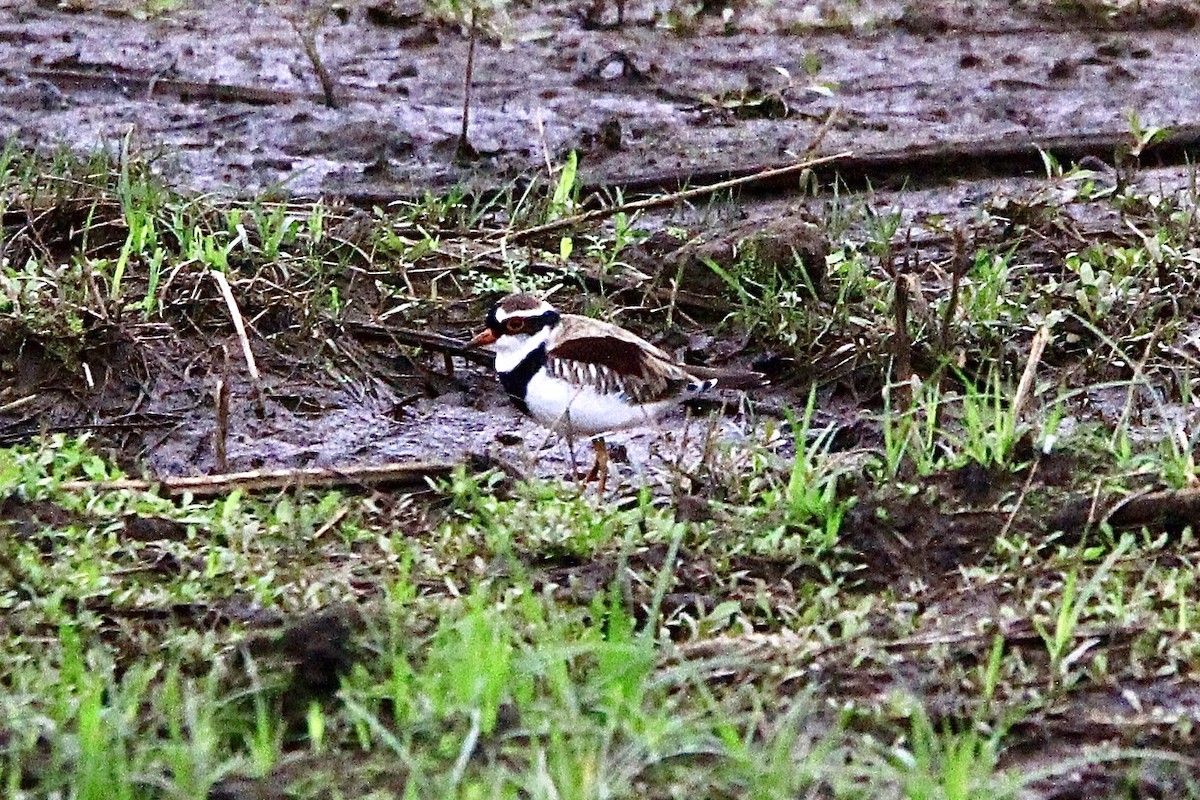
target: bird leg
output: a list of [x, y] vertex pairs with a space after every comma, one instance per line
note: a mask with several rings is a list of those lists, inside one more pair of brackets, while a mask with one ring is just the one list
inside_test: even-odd
[[595, 460], [589, 472], [585, 478], [585, 483], [598, 478], [598, 492], [602, 495], [605, 491], [608, 473], [609, 455], [605, 441], [602, 436], [597, 436], [592, 441], [595, 456]]

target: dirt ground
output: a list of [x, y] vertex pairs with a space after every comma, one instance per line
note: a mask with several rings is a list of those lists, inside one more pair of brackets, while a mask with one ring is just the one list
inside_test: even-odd
[[158, 168], [173, 184], [198, 191], [246, 194], [277, 186], [299, 196], [404, 197], [463, 183], [488, 188], [579, 152], [585, 182], [613, 184], [786, 162], [805, 152], [832, 108], [840, 119], [822, 140], [821, 151], [890, 152], [953, 142], [1037, 142], [1067, 135], [1122, 132], [1134, 108], [1145, 125], [1181, 127], [1197, 122], [1200, 86], [1179, 79], [1179, 66], [1200, 60], [1200, 40], [1186, 33], [1199, 18], [1195, 4], [1172, 0], [1102, 6], [1002, 2], [731, 3], [729, 9], [631, 2], [624, 27], [614, 28], [615, 8], [588, 26], [580, 1], [513, 5], [488, 21], [475, 55], [470, 140], [479, 158], [456, 164], [468, 38], [461, 23], [439, 21], [415, 2], [350, 3], [321, 19], [317, 42], [341, 107], [324, 107], [317, 78], [300, 42], [307, 5], [246, 2], [182, 2], [144, 19], [151, 4], [126, 0], [30, 2], [0, 10], [0, 132], [28, 146], [119, 149], [127, 136], [140, 151], [159, 153]]
[[[875, 206], [899, 210], [903, 227], [969, 221], [986, 197], [1033, 195], [1041, 184], [1019, 176], [1023, 165], [992, 165], [1001, 176], [985, 179], [941, 171], [927, 159], [906, 172], [903, 155], [938, 143], [970, 148], [1088, 136], [1127, 137], [1130, 126], [1193, 126], [1200, 87], [1177, 79], [1179, 64], [1200, 60], [1200, 40], [1189, 33], [1200, 13], [1192, 4], [1166, 1], [1092, 8], [1032, 2], [732, 4], [727, 12], [632, 2], [620, 27], [610, 7], [593, 20], [578, 2], [513, 6], [487, 19], [474, 58], [470, 142], [479, 156], [465, 162], [456, 156], [468, 31], [418, 4], [384, 1], [348, 5], [321, 16], [298, 4], [191, 2], [162, 6], [115, 0], [108, 2], [23, 2], [0, 15], [0, 132], [26, 147], [118, 152], [128, 141], [170, 184], [188, 191], [250, 195], [272, 186], [297, 196], [344, 196], [370, 201], [412, 197], [458, 185], [492, 189], [579, 152], [586, 185], [684, 183], [698, 175], [750, 170], [797, 159], [819, 138], [815, 151], [896, 156], [895, 180], [927, 188], [872, 193]], [[469, 366], [449, 376], [425, 363], [417, 370], [396, 347], [382, 353], [355, 343], [365, 368], [355, 376], [308, 374], [302, 353], [280, 353], [267, 371], [264, 415], [249, 413], [248, 388], [235, 381], [229, 459], [232, 468], [366, 463], [412, 457], [440, 460], [493, 450], [542, 474], [559, 474], [573, 457], [508, 407], [489, 372]], [[160, 475], [211, 471], [211, 376], [240, 369], [233, 338], [134, 369], [113, 351], [95, 354], [101, 404], [43, 396], [43, 404], [5, 415], [4, 437], [15, 442], [49, 417], [59, 429], [145, 430], [122, 452]], [[771, 229], [795, 218], [803, 202], [785, 193], [749, 198], [719, 214], [731, 233]], [[630, 464], [646, 464], [650, 442], [681, 448], [663, 461], [696, 451], [698, 437], [681, 414], [664, 422], [672, 437], [631, 434], [627, 440]], [[341, 107], [326, 108], [299, 33], [310, 20]], [[852, 424], [856, 403], [829, 388], [820, 400], [819, 424]], [[644, 216], [647, 228], [678, 223], [712, 226], [704, 209]], [[1124, 389], [1087, 395], [1087, 417], [1119, 414]], [[439, 330], [464, 338], [477, 323], [478, 308], [457, 307]], [[1179, 187], [1188, 179], [1182, 169], [1142, 172], [1142, 184]], [[795, 405], [803, 380], [765, 392], [767, 405]], [[1074, 220], [1087, 236], [1122, 225], [1112, 214]], [[651, 271], [662, 257], [650, 241], [629, 250]], [[735, 439], [768, 420], [722, 422]], [[933, 237], [922, 257], [934, 261], [947, 255], [947, 241]], [[28, 385], [47, 382], [34, 368]]]
[[[461, 184], [489, 189], [580, 152], [583, 181], [591, 185], [673, 180], [794, 161], [821, 135], [817, 152], [899, 154], [938, 143], [1036, 142], [1082, 134], [1123, 135], [1134, 107], [1142, 125], [1189, 126], [1200, 103], [1200, 88], [1176, 81], [1178, 65], [1200, 58], [1200, 39], [1184, 34], [1199, 17], [1192, 5], [1152, 1], [1115, 15], [1034, 3], [733, 4], [728, 15], [633, 2], [621, 28], [608, 8], [593, 25], [579, 3], [541, 3], [489, 18], [475, 56], [470, 143], [481, 155], [467, 164], [456, 158], [468, 30], [410, 3], [380, 2], [344, 5], [345, 14], [315, 15], [298, 4], [186, 2], [147, 16], [149, 6], [124, 0], [101, 3], [18, 3], [0, 16], [0, 132], [29, 147], [120, 151], [127, 139], [169, 183], [185, 190], [249, 195], [272, 186], [298, 196], [411, 197]], [[542, 451], [546, 436], [506, 406], [489, 374], [469, 369], [442, 380], [429, 371], [416, 377], [379, 360], [364, 382], [315, 381], [284, 357], [268, 380], [266, 416], [236, 413], [229, 446], [231, 467], [327, 465], [415, 457], [450, 460], [516, 429], [503, 452], [550, 475], [571, 459], [569, 446]], [[112, 424], [113, 417], [159, 426], [137, 449], [139, 459], [159, 475], [211, 470], [210, 416], [209, 373], [230, 368], [199, 357], [208, 369], [139, 384], [117, 367], [106, 411], [27, 409], [9, 419], [5, 434], [19, 437], [43, 412], [58, 413], [57, 425]], [[932, 183], [924, 192], [877, 193], [876, 205], [899, 209], [907, 226], [929, 219], [968, 220], [982, 197], [1035, 191], [1035, 182], [975, 179], [921, 172], [900, 170], [895, 180]], [[787, 194], [747, 199], [728, 223], [735, 230], [768, 229], [796, 212]], [[300, 40], [307, 19], [315, 19], [323, 59], [335, 78], [339, 109], [326, 108]], [[633, 435], [630, 462], [644, 464], [648, 437]], [[466, 317], [443, 331], [465, 337], [475, 322]], [[1142, 179], [1179, 184], [1182, 173], [1169, 171]], [[784, 405], [793, 400], [787, 387], [764, 399]], [[243, 389], [234, 389], [234, 412], [250, 405]], [[686, 441], [682, 416], [663, 423]], [[844, 414], [830, 413], [830, 425], [854, 416], [850, 402]], [[1093, 229], [1119, 223], [1090, 219]]]

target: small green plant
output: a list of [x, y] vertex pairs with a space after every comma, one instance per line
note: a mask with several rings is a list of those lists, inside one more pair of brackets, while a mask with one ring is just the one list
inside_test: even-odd
[[991, 339], [999, 338], [1006, 331], [1019, 310], [1023, 308], [1024, 299], [1012, 291], [1010, 283], [1012, 252], [998, 253], [980, 250], [976, 255], [973, 267], [962, 280], [959, 302], [962, 314], [976, 332], [988, 334]]
[[1158, 126], [1150, 126], [1144, 125], [1139, 115], [1134, 110], [1129, 110], [1126, 115], [1130, 136], [1129, 155], [1135, 158], [1139, 157], [1146, 148], [1162, 141], [1170, 135], [1169, 129]]
[[795, 453], [787, 469], [776, 472], [773, 456], [764, 452], [754, 458], [751, 476], [737, 487], [732, 499], [748, 504], [741, 512], [757, 522], [758, 531], [752, 542], [753, 550], [766, 553], [788, 553], [794, 556], [816, 557], [832, 548], [837, 542], [843, 519], [855, 500], [840, 493], [839, 484], [844, 468], [828, 452], [832, 429], [815, 431], [812, 427], [816, 393], [810, 395], [803, 416], [788, 418]]
[[710, 258], [704, 262], [728, 287], [737, 304], [727, 320], [740, 328], [772, 341], [777, 341], [793, 347], [799, 347], [818, 337], [824, 321], [815, 316], [813, 308], [816, 292], [802, 265], [795, 271], [803, 276], [798, 285], [796, 280], [782, 274], [778, 268], [760, 269], [752, 249], [745, 252], [731, 269], [727, 269]]
[[880, 420], [883, 443], [883, 476], [885, 480], [895, 480], [911, 465], [917, 476], [930, 475], [942, 461], [939, 457], [941, 409], [943, 401], [940, 384], [929, 381], [916, 387], [911, 406], [907, 409], [899, 409], [893, 405], [899, 393], [891, 383], [883, 390], [883, 409]]
[[1078, 587], [1078, 573], [1072, 569], [1064, 578], [1060, 603], [1052, 627], [1035, 618], [1035, 625], [1045, 644], [1050, 657], [1050, 668], [1049, 675], [1050, 689], [1057, 690], [1070, 686], [1073, 681], [1072, 666], [1095, 645], [1094, 640], [1087, 640], [1077, 644], [1077, 633], [1080, 620], [1114, 566], [1133, 546], [1133, 537], [1125, 535], [1106, 557], [1083, 587]]
[[572, 151], [559, 170], [558, 177], [546, 211], [545, 221], [555, 221], [575, 213], [578, 204], [577, 199], [578, 188], [576, 184], [578, 168], [578, 157], [576, 152]]
[[[623, 250], [648, 236], [648, 231], [634, 227], [635, 218], [623, 212], [614, 216], [612, 236], [591, 236], [587, 250], [588, 255], [596, 264], [601, 275], [608, 275], [626, 266], [620, 259]], [[622, 203], [619, 195], [615, 202]]]
[[910, 727], [905, 745], [892, 748], [890, 765], [895, 771], [902, 796], [916, 800], [971, 800], [978, 797], [1013, 798], [1019, 795], [1019, 781], [999, 767], [1001, 736], [999, 732], [984, 735], [973, 725], [962, 731], [955, 731], [947, 727], [939, 731], [935, 729], [925, 710], [919, 706], [910, 715]]
[[1013, 467], [1011, 460], [1021, 432], [1014, 410], [1011, 406], [1012, 392], [1000, 377], [998, 371], [993, 371], [987, 378], [987, 382], [981, 390], [963, 377], [964, 390], [959, 400], [961, 410], [960, 421], [962, 432], [957, 448], [962, 457], [979, 465]]

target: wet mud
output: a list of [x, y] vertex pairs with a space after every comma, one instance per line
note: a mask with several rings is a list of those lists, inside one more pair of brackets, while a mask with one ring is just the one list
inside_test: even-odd
[[[474, 58], [469, 139], [474, 158], [457, 158], [469, 35], [462, 21], [433, 18], [418, 3], [376, 2], [343, 5], [344, 13], [312, 18], [286, 4], [194, 0], [145, 20], [138, 2], [48, 3], [25, 0], [0, 12], [0, 133], [29, 146], [119, 150], [126, 145], [157, 156], [157, 169], [177, 187], [245, 195], [275, 188], [300, 196], [410, 197], [457, 184], [491, 188], [579, 153], [586, 184], [614, 184], [787, 162], [803, 155], [816, 138], [821, 152], [896, 152], [954, 142], [1038, 143], [1061, 136], [1125, 132], [1132, 109], [1144, 124], [1180, 128], [1199, 123], [1200, 88], [1179, 79], [1178, 66], [1200, 59], [1194, 6], [1173, 0], [1143, 2], [1118, 12], [1045, 2], [784, 3], [732, 4], [729, 17], [702, 12], [676, 17], [660, 4], [630, 3], [624, 26], [586, 20], [578, 2], [509, 5], [507, 15], [485, 21]], [[329, 109], [298, 32], [312, 32], [339, 106]], [[839, 118], [824, 130], [832, 109]]]

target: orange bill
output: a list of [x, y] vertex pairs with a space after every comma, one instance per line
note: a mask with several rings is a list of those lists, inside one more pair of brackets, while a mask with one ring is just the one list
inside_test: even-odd
[[496, 342], [497, 338], [492, 330], [489, 328], [482, 331], [473, 337], [469, 343], [469, 346], [478, 347], [490, 345]]

